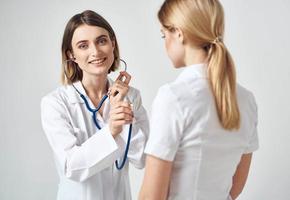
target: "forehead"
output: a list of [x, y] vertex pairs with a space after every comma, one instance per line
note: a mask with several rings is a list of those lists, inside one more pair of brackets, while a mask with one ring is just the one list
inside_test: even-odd
[[78, 42], [78, 41], [87, 40], [94, 40], [98, 37], [102, 35], [110, 36], [107, 30], [101, 27], [96, 26], [92, 26], [84, 24], [75, 29], [72, 39], [72, 43], [74, 44]]

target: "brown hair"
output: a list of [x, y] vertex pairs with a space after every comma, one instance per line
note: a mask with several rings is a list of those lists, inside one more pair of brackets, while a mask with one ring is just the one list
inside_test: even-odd
[[239, 129], [240, 125], [240, 114], [237, 101], [236, 86], [236, 74], [233, 60], [223, 41], [224, 29], [224, 12], [222, 6], [218, 0], [165, 0], [158, 13], [159, 20], [165, 28], [176, 27], [180, 28], [183, 32], [186, 40], [187, 40], [196, 46], [202, 48], [207, 52], [208, 60], [208, 75], [211, 88], [215, 101], [217, 112], [221, 124], [226, 130]]
[[62, 63], [61, 82], [64, 84], [70, 84], [82, 80], [82, 71], [78, 65], [78, 64], [72, 61], [69, 56], [69, 52], [72, 52], [72, 47], [71, 43], [74, 32], [78, 27], [84, 24], [93, 26], [97, 26], [106, 29], [108, 32], [111, 40], [114, 41], [115, 45], [113, 53], [114, 53], [114, 61], [112, 65], [109, 70], [109, 72], [114, 71], [118, 68], [120, 60], [118, 43], [115, 35], [114, 31], [108, 22], [100, 15], [95, 12], [90, 10], [83, 11], [84, 12], [74, 15], [68, 22], [64, 31], [61, 49], [62, 55]]

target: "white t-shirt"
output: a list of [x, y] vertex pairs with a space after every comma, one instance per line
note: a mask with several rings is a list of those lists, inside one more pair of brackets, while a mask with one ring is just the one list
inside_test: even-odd
[[207, 78], [206, 65], [202, 64], [187, 66], [175, 81], [160, 88], [153, 104], [150, 126], [150, 135], [145, 149], [145, 153], [159, 158], [165, 160], [173, 162], [173, 166], [168, 199], [183, 200], [225, 200], [230, 198], [229, 194], [232, 184], [232, 178], [242, 155], [248, 153], [255, 151], [258, 147], [257, 126], [257, 108], [254, 97], [249, 91], [237, 84], [237, 90], [238, 102], [241, 118], [241, 128], [237, 131], [228, 131], [222, 128], [218, 118], [214, 100]]

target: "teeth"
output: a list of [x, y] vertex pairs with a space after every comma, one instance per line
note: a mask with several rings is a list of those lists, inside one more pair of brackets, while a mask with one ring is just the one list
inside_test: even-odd
[[107, 58], [101, 58], [103, 59], [98, 59], [88, 62], [94, 64], [99, 64], [103, 63], [106, 59]]

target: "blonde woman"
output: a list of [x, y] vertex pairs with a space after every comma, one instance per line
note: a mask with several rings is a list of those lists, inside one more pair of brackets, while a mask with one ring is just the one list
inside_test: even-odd
[[224, 15], [222, 6], [218, 0], [165, 0], [158, 13], [158, 17], [161, 23], [161, 30], [165, 43], [167, 53], [175, 68], [184, 69], [175, 81], [165, 85], [160, 88], [153, 104], [149, 139], [145, 151], [147, 155], [144, 179], [139, 199], [160, 200], [166, 199], [185, 200], [219, 200], [236, 199], [243, 189], [248, 175], [252, 154], [258, 147], [257, 128], [257, 108], [253, 94], [235, 82], [236, 76], [234, 63], [223, 41], [224, 31]]

